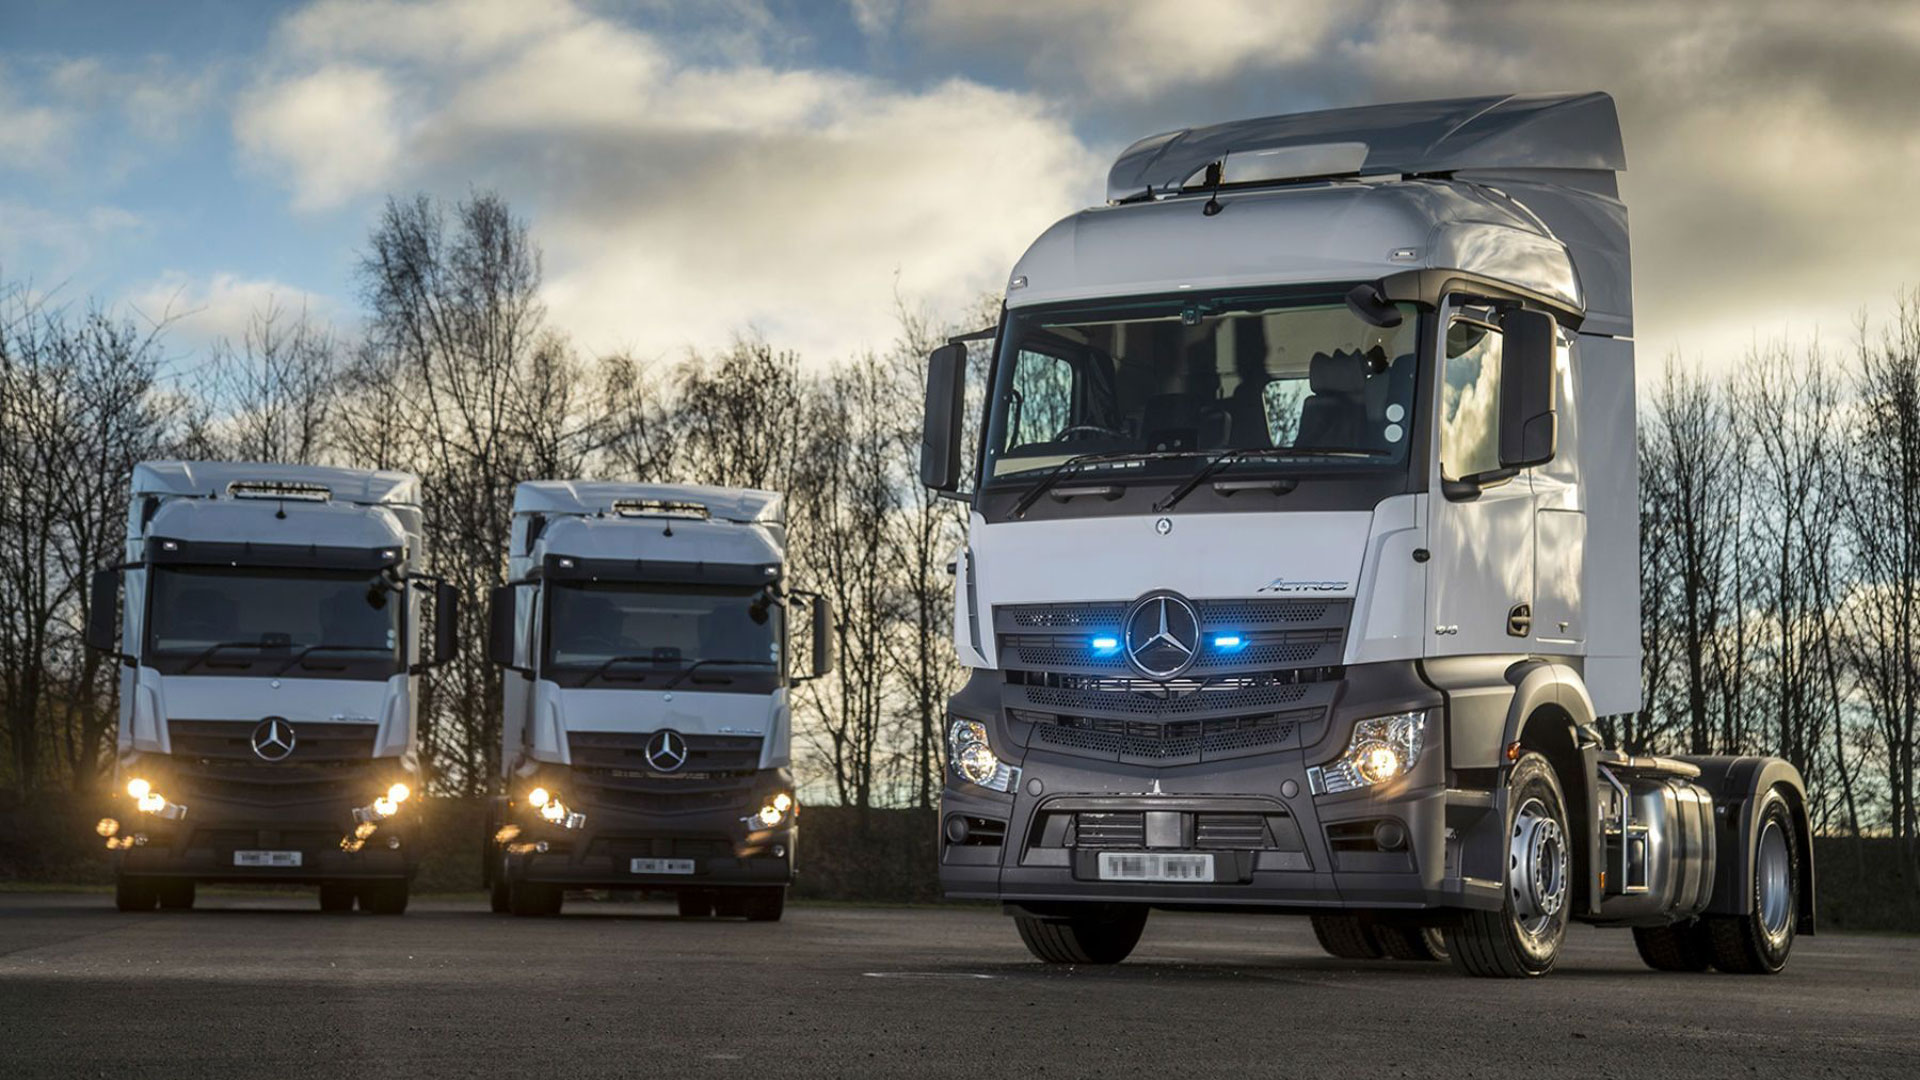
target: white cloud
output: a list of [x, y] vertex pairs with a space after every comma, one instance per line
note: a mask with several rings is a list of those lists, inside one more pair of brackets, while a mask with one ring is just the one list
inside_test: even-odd
[[59, 290], [69, 278], [92, 264], [101, 251], [145, 227], [145, 221], [128, 210], [110, 205], [95, 206], [77, 214], [56, 212], [21, 201], [0, 197], [0, 279], [12, 280], [32, 273], [35, 291]]
[[243, 146], [286, 179], [300, 207], [329, 207], [363, 193], [424, 188], [458, 198], [474, 186], [497, 188], [528, 218], [547, 253], [549, 307], [556, 322], [591, 349], [631, 348], [647, 355], [718, 344], [748, 326], [821, 359], [890, 338], [894, 291], [955, 307], [999, 285], [1023, 246], [1055, 219], [1097, 195], [1102, 166], [1043, 99], [956, 79], [916, 91], [848, 72], [725, 59], [693, 64], [682, 44], [563, 5], [476, 5], [472, 22], [440, 4], [429, 18], [416, 9], [381, 3], [330, 2], [302, 11], [282, 29], [274, 72], [242, 101], [236, 125]]
[[203, 348], [221, 340], [240, 343], [253, 316], [273, 308], [290, 316], [304, 311], [317, 320], [331, 319], [337, 312], [331, 299], [276, 281], [244, 278], [227, 272], [198, 277], [170, 270], [127, 296], [126, 306], [148, 321], [167, 323], [171, 342]]
[[42, 171], [54, 168], [64, 161], [79, 119], [72, 111], [21, 99], [11, 85], [6, 67], [0, 67], [0, 119], [0, 167], [0, 172], [10, 169]]
[[385, 74], [377, 68], [353, 65], [333, 65], [269, 86], [244, 100], [235, 113], [235, 135], [243, 150], [282, 169], [291, 180], [299, 209], [321, 209], [380, 188], [393, 177], [402, 139], [397, 129], [396, 94]]

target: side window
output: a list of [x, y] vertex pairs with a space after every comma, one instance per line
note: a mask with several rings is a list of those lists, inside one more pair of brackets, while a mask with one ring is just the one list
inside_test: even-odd
[[1455, 479], [1499, 468], [1498, 411], [1502, 351], [1500, 332], [1480, 323], [1457, 319], [1450, 324], [1446, 335], [1440, 422], [1440, 460], [1443, 478]]
[[1279, 378], [1268, 382], [1262, 389], [1262, 399], [1271, 445], [1278, 447], [1292, 446], [1297, 439], [1301, 413], [1306, 399], [1310, 394], [1307, 378]]
[[1046, 353], [1022, 349], [1018, 354], [1012, 384], [1011, 422], [1007, 442], [1008, 447], [1047, 442], [1072, 423], [1075, 376], [1074, 368], [1068, 361]]

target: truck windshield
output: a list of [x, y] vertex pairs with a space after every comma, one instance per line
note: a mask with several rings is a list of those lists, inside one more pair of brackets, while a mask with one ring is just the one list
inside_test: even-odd
[[1374, 327], [1323, 294], [1310, 304], [1271, 295], [1223, 294], [1124, 299], [1011, 312], [995, 380], [986, 442], [985, 483], [1030, 483], [1071, 459], [1097, 454], [1074, 470], [1092, 472], [1103, 483], [1136, 479], [1176, 482], [1197, 466], [1184, 458], [1214, 458], [1234, 450], [1219, 466], [1234, 471], [1364, 469], [1403, 464], [1412, 441], [1418, 316], [1405, 304], [1398, 327]]
[[553, 581], [549, 584], [543, 676], [569, 686], [599, 683], [641, 684], [648, 689], [682, 684], [689, 689], [769, 690], [780, 681], [783, 632], [782, 608], [763, 587], [696, 587], [641, 583]]
[[384, 678], [399, 670], [402, 596], [382, 573], [359, 570], [158, 566], [150, 568], [146, 642], [146, 662], [169, 674]]

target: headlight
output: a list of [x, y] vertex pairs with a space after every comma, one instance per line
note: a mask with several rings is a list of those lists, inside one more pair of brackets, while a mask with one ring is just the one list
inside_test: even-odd
[[767, 799], [756, 812], [743, 818], [742, 821], [750, 830], [778, 828], [789, 820], [789, 811], [794, 809], [795, 803], [791, 795], [785, 792], [780, 792]]
[[978, 721], [956, 719], [951, 722], [949, 732], [950, 768], [956, 777], [966, 782], [1000, 792], [1009, 792], [1018, 781], [1019, 770], [1000, 761], [989, 746], [986, 726]]
[[406, 802], [411, 793], [409, 786], [404, 783], [395, 782], [387, 791], [387, 799], [396, 804]]
[[1361, 720], [1356, 723], [1346, 751], [1335, 761], [1307, 770], [1310, 786], [1316, 795], [1340, 793], [1389, 782], [1411, 770], [1418, 761], [1423, 748], [1428, 718], [1427, 711], [1417, 711]]
[[372, 806], [375, 812], [382, 817], [390, 817], [397, 813], [398, 806], [395, 801], [385, 796], [381, 796], [373, 801]]
[[151, 792], [151, 784], [146, 780], [138, 777], [129, 780], [126, 786], [126, 792], [132, 799], [139, 800], [144, 798]]
[[537, 787], [528, 793], [527, 801], [536, 811], [539, 817], [546, 822], [570, 830], [584, 827], [586, 817], [584, 813], [569, 809], [559, 794], [543, 787]]
[[528, 803], [536, 808], [541, 808], [547, 805], [551, 798], [551, 794], [543, 787], [534, 787], [527, 797]]

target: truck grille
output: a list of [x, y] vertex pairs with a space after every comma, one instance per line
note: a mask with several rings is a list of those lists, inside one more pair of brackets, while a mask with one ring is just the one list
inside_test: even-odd
[[1282, 714], [1218, 719], [1160, 722], [1066, 716], [1031, 716], [1022, 712], [1016, 718], [1034, 720], [1032, 742], [1082, 756], [1139, 759], [1207, 758], [1211, 756], [1232, 756], [1245, 751], [1277, 746], [1291, 740], [1298, 722], [1318, 715], [1311, 712], [1292, 718]]
[[759, 736], [685, 734], [688, 750], [687, 764], [671, 773], [656, 772], [646, 760], [645, 748], [653, 733], [570, 732], [568, 736], [572, 766], [572, 795], [586, 806], [603, 805], [646, 814], [700, 813], [742, 806], [762, 793], [755, 791], [763, 739]]
[[294, 725], [296, 746], [286, 759], [275, 762], [262, 761], [252, 750], [251, 736], [259, 721], [171, 719], [168, 726], [172, 757], [168, 775], [169, 795], [191, 807], [197, 798], [266, 808], [303, 806], [346, 798], [369, 801], [389, 780], [384, 768], [392, 761], [373, 757], [378, 726], [371, 723], [306, 722]]

